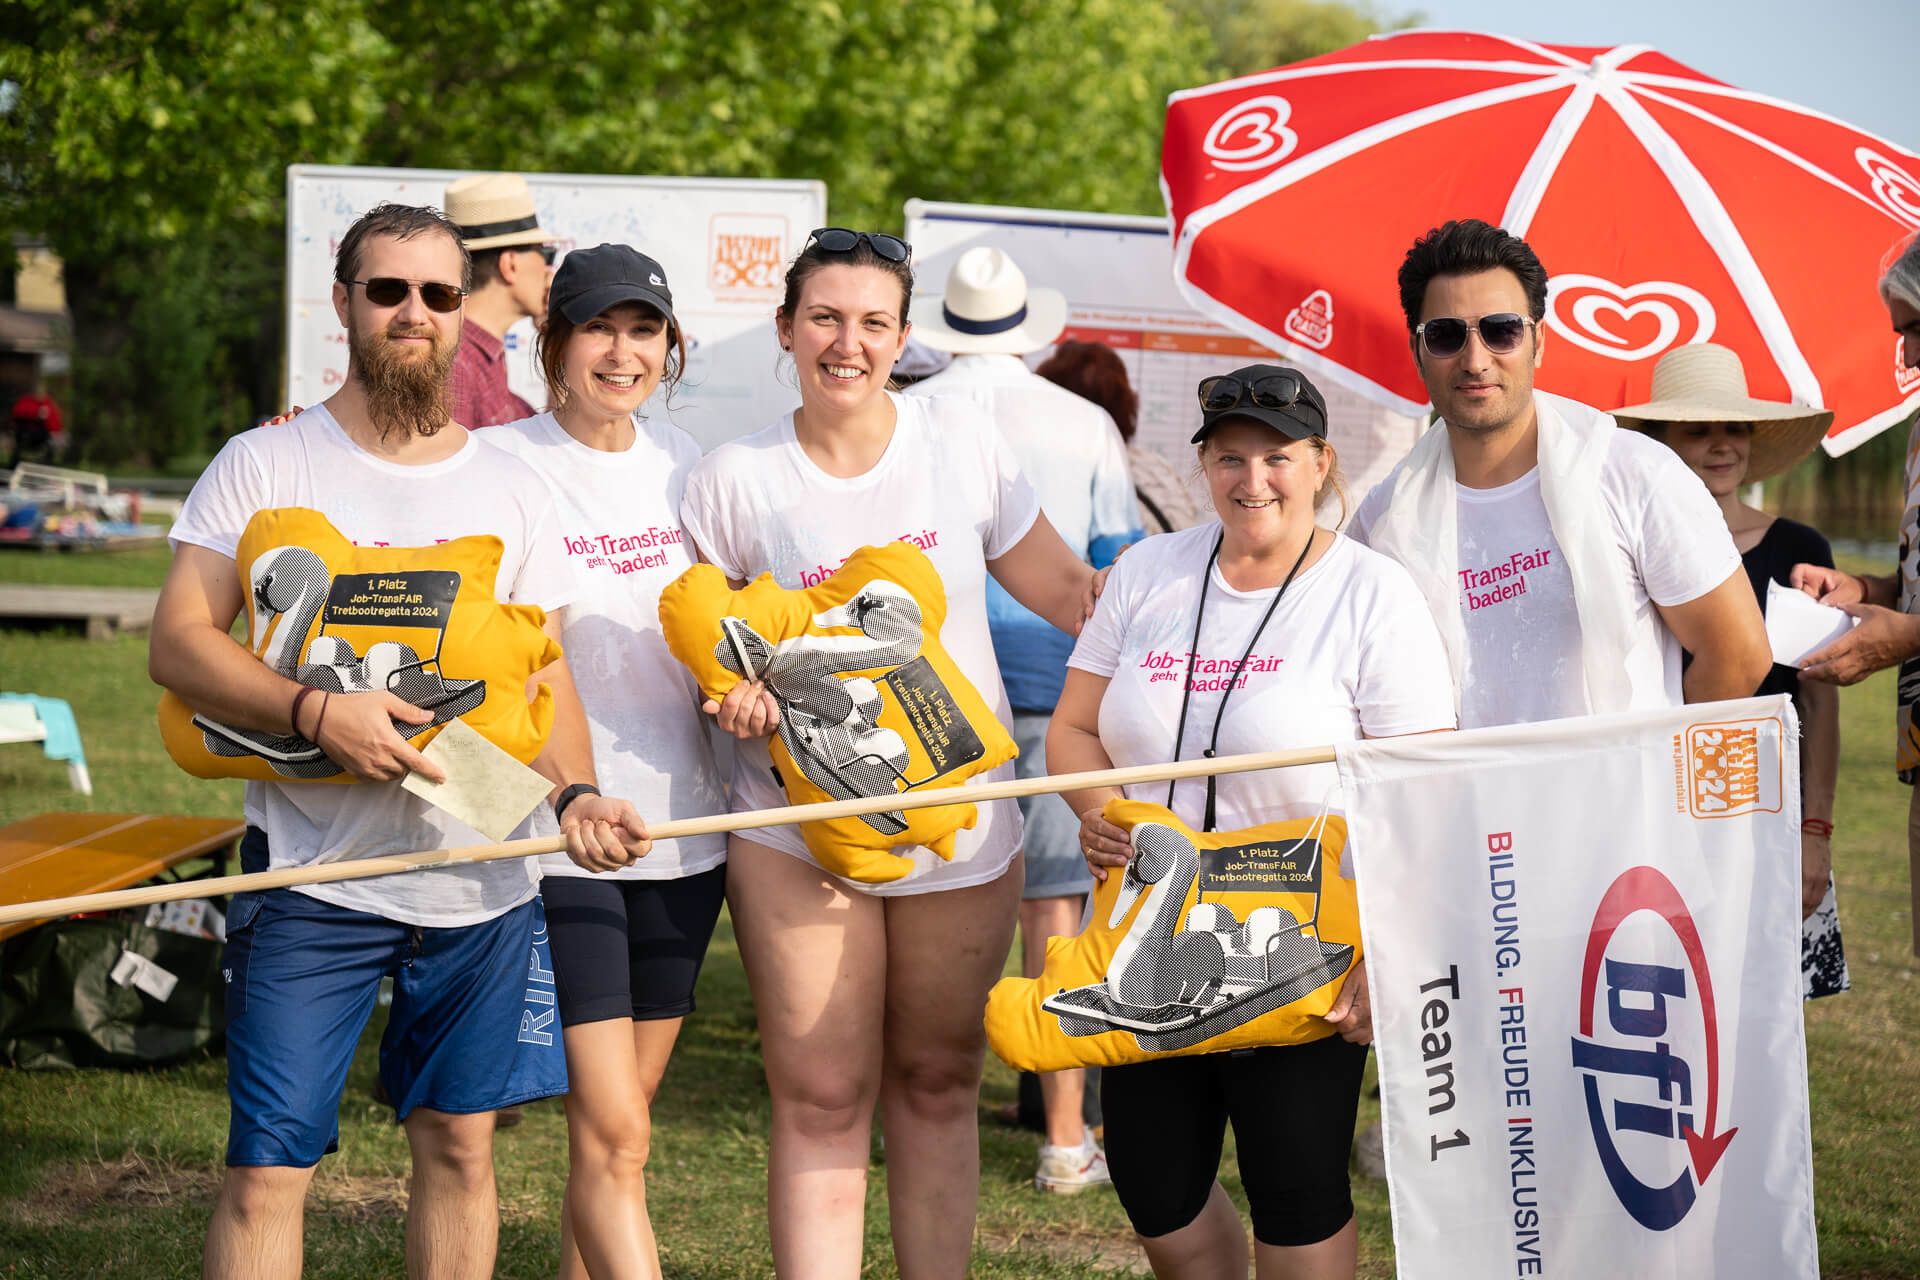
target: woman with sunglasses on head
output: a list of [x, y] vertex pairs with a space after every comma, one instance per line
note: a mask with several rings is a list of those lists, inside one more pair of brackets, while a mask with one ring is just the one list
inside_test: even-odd
[[[1316, 523], [1316, 506], [1330, 490], [1346, 503], [1320, 393], [1302, 373], [1275, 365], [1254, 365], [1200, 383], [1202, 417], [1193, 440], [1217, 519], [1188, 530], [1147, 538], [1120, 559], [1074, 652], [1047, 743], [1048, 766], [1056, 774], [1445, 730], [1455, 725], [1445, 650], [1417, 587], [1401, 566]], [[1347, 976], [1326, 1018], [1325, 1037], [1304, 1044], [1163, 1059], [1102, 1070], [1102, 1099], [1110, 1176], [1157, 1276], [1195, 1279], [1247, 1275], [1248, 1246], [1237, 1211], [1216, 1179], [1225, 1129], [1231, 1122], [1254, 1227], [1256, 1273], [1263, 1280], [1353, 1276], [1358, 1245], [1346, 1167], [1371, 1026], [1364, 960]], [[1331, 764], [1126, 788], [1127, 797], [1164, 803], [1196, 830], [1226, 830], [1317, 815], [1336, 802], [1337, 777]], [[1068, 791], [1089, 866], [1100, 879], [1129, 862], [1128, 837], [1100, 816], [1119, 788]], [[1170, 655], [1179, 679], [1162, 679]]]
[[[547, 480], [583, 589], [565, 615], [561, 637], [589, 720], [598, 784], [660, 820], [720, 812], [725, 798], [691, 677], [666, 649], [657, 614], [660, 591], [694, 562], [677, 515], [684, 488], [701, 452], [687, 433], [642, 409], [663, 383], [670, 392], [685, 366], [685, 349], [664, 272], [656, 261], [626, 246], [606, 244], [569, 253], [558, 270], [537, 351], [554, 409], [481, 434], [480, 439], [520, 456]], [[566, 1100], [570, 1164], [562, 1232], [562, 1277], [660, 1275], [646, 1200], [649, 1112], [694, 988], [724, 894], [725, 840], [708, 836], [658, 841], [640, 861], [542, 859], [543, 891], [570, 1085]], [[546, 831], [585, 788], [569, 787], [543, 819]]]
[[[852, 883], [818, 867], [795, 828], [764, 828], [730, 840], [728, 899], [756, 1006], [773, 1112], [769, 1167], [769, 1220], [776, 1270], [783, 1277], [849, 1277], [859, 1273], [872, 1113], [879, 1102], [886, 1142], [892, 1239], [903, 1276], [962, 1277], [968, 1269], [978, 1183], [977, 1099], [984, 1051], [982, 1007], [1008, 955], [1022, 887], [1020, 810], [1010, 799], [985, 805], [948, 862], [926, 849], [898, 849], [917, 864], [905, 879], [881, 885]], [[1092, 589], [1093, 569], [1075, 557], [1045, 518], [994, 425], [967, 399], [911, 399], [889, 391], [889, 375], [906, 344], [912, 280], [908, 245], [891, 236], [829, 228], [816, 231], [788, 270], [776, 330], [796, 369], [801, 406], [773, 426], [715, 449], [693, 474], [681, 513], [702, 555], [740, 585], [766, 572], [790, 589], [818, 582], [860, 546], [905, 539], [920, 547], [939, 571], [949, 603], [942, 643], [1004, 722], [1011, 716], [987, 630], [984, 583], [988, 572], [1020, 603], [1070, 633], [1079, 629]], [[743, 682], [711, 708], [721, 727], [741, 737], [732, 800], [736, 812], [784, 804], [763, 740], [775, 727], [777, 708], [759, 683]]]

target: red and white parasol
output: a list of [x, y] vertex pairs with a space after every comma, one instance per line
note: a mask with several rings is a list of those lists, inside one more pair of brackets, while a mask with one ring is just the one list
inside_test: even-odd
[[1427, 408], [1398, 301], [1396, 271], [1414, 238], [1449, 218], [1482, 217], [1528, 239], [1550, 272], [1547, 347], [1538, 385], [1604, 409], [1647, 399], [1654, 360], [1672, 346], [1711, 339], [1742, 354], [1753, 394], [1836, 410], [1826, 449], [1841, 454], [1920, 407], [1920, 374], [1904, 369], [1875, 282], [1889, 244], [1920, 227], [1920, 156], [1825, 115], [1713, 80], [1643, 45], [1597, 48], [1542, 45], [1492, 34], [1416, 31], [1386, 35], [1315, 59], [1171, 96], [1163, 150], [1162, 184], [1176, 233], [1175, 278], [1196, 307], [1332, 380], [1411, 413]]

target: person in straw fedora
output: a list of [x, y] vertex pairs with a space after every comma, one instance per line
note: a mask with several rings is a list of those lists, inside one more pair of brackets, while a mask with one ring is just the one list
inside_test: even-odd
[[465, 305], [465, 323], [451, 374], [452, 417], [471, 429], [531, 418], [536, 410], [509, 388], [505, 339], [508, 330], [524, 318], [541, 324], [546, 314], [548, 286], [555, 257], [554, 236], [540, 225], [526, 179], [516, 174], [484, 174], [458, 179], [446, 188], [445, 213], [460, 228], [473, 263], [472, 288]]
[[[1833, 412], [1751, 397], [1739, 354], [1719, 344], [1700, 343], [1669, 350], [1654, 366], [1650, 401], [1616, 410], [1616, 421], [1663, 441], [1698, 475], [1719, 506], [1764, 614], [1770, 581], [1788, 588], [1796, 564], [1834, 565], [1828, 541], [1814, 529], [1741, 502], [1741, 488], [1785, 473], [1812, 453], [1832, 422]], [[1828, 682], [1802, 681], [1796, 668], [1776, 664], [1757, 692], [1791, 694], [1802, 723], [1803, 992], [1809, 998], [1843, 992], [1848, 982], [1832, 882], [1830, 844], [1839, 737], [1837, 688]]]
[[[1039, 376], [1019, 357], [1052, 345], [1064, 330], [1068, 305], [1060, 291], [1029, 286], [1020, 265], [1000, 249], [980, 245], [962, 252], [948, 274], [944, 294], [915, 299], [911, 312], [914, 336], [924, 347], [953, 355], [949, 367], [914, 384], [913, 396], [965, 396], [986, 411], [1036, 490], [1043, 511], [1075, 555], [1098, 569], [1110, 564], [1122, 546], [1141, 538], [1122, 436], [1107, 410]], [[1074, 640], [988, 581], [987, 611], [994, 652], [1012, 707], [1019, 777], [1046, 775], [1045, 737], [1062, 689]], [[1076, 932], [1092, 880], [1079, 851], [1078, 820], [1059, 795], [1023, 798], [1025, 869], [1020, 915], [1024, 973], [1039, 975], [1048, 937]], [[1039, 1078], [1047, 1129], [1034, 1180], [1041, 1191], [1069, 1193], [1109, 1181], [1105, 1158], [1084, 1121], [1086, 1072], [1071, 1069]]]

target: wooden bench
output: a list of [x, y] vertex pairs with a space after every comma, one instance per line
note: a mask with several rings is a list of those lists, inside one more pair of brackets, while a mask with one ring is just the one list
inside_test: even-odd
[[[128, 814], [51, 813], [0, 827], [0, 903], [13, 904], [125, 888], [170, 873], [182, 863], [210, 855], [214, 860], [213, 875], [224, 874], [228, 857], [245, 830], [240, 820]], [[43, 924], [45, 920], [0, 924], [0, 939]]]
[[54, 586], [22, 584], [0, 584], [0, 620], [64, 621], [83, 624], [88, 640], [104, 640], [122, 632], [148, 630], [160, 593], [157, 589]]

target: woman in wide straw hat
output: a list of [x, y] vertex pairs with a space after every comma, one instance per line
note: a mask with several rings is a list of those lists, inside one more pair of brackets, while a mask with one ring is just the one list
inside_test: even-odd
[[[1698, 343], [1671, 350], [1655, 364], [1650, 402], [1616, 410], [1617, 421], [1665, 441], [1700, 478], [1718, 502], [1764, 613], [1769, 580], [1786, 587], [1797, 562], [1833, 566], [1831, 549], [1819, 531], [1742, 503], [1741, 488], [1786, 472], [1808, 456], [1826, 434], [1833, 412], [1751, 397], [1738, 353], [1714, 343]], [[1808, 998], [1846, 990], [1847, 978], [1831, 878], [1830, 836], [1838, 752], [1838, 699], [1833, 684], [1800, 680], [1796, 669], [1776, 664], [1758, 692], [1792, 694], [1803, 728], [1802, 823], [1803, 989]]]

